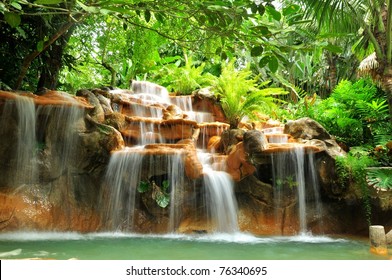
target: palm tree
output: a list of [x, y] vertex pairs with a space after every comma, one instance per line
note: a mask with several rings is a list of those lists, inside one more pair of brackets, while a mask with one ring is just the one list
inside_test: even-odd
[[368, 68], [369, 72], [374, 80], [380, 84], [387, 94], [390, 115], [392, 120], [392, 0], [299, 0], [296, 2], [302, 2], [306, 7], [307, 15], [313, 19], [317, 20], [319, 28], [328, 28], [334, 32], [361, 32], [362, 36], [361, 40], [357, 45], [357, 49], [361, 49], [366, 51], [365, 56], [374, 52], [374, 58], [377, 63], [373, 63], [374, 68]]

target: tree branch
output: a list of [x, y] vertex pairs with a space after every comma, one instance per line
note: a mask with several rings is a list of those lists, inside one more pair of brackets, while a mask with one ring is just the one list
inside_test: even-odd
[[390, 64], [392, 63], [392, 0], [389, 0], [387, 4], [387, 28], [386, 33], [387, 43], [386, 41], [387, 47], [387, 51], [386, 55], [387, 59], [387, 63]]
[[[19, 75], [15, 83], [14, 89], [18, 91], [21, 87], [23, 80], [27, 73], [28, 69], [30, 66], [33, 60], [37, 57], [43, 52], [52, 44], [66, 32], [68, 31], [70, 27], [74, 25], [77, 21], [73, 21], [69, 21], [59, 28], [59, 30], [54, 34], [52, 36], [49, 40], [45, 42], [43, 47], [42, 50], [35, 50], [25, 57], [23, 61]], [[79, 14], [74, 17], [77, 20], [81, 19], [83, 16], [83, 14]]]

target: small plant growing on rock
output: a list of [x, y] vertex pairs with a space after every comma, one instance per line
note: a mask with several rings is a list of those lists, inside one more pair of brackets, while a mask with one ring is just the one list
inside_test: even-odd
[[162, 182], [162, 186], [158, 186], [155, 182], [156, 181], [141, 181], [139, 184], [138, 189], [137, 189], [139, 193], [143, 193], [151, 191], [152, 193], [151, 195], [152, 199], [156, 201], [157, 205], [161, 207], [162, 208], [166, 208], [170, 203], [169, 184], [170, 183], [166, 180]]

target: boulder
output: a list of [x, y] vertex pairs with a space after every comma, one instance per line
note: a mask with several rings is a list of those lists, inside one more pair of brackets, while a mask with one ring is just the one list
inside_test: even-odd
[[245, 132], [245, 131], [241, 129], [226, 129], [228, 130], [224, 130], [221, 135], [221, 141], [223, 146], [223, 150], [225, 154], [229, 154], [230, 153], [232, 148], [240, 142], [243, 141], [243, 136]]
[[96, 122], [103, 123], [105, 119], [105, 114], [101, 104], [99, 100], [91, 91], [85, 89], [77, 91], [77, 96], [81, 96], [86, 98], [90, 104], [94, 107], [89, 113], [90, 115]]
[[212, 136], [209, 140], [207, 146], [207, 150], [213, 153], [218, 152], [219, 152], [223, 149], [220, 148], [222, 147], [221, 142], [221, 137], [219, 136]]
[[193, 93], [192, 98], [192, 105], [194, 111], [211, 113], [215, 121], [222, 122], [227, 122], [227, 120], [220, 104], [217, 100], [215, 96], [209, 89], [210, 88], [203, 88]]
[[256, 170], [255, 166], [248, 162], [243, 142], [241, 142], [234, 146], [227, 158], [227, 171], [232, 177], [234, 181], [239, 181], [248, 176], [254, 173]]
[[267, 148], [268, 150], [268, 142], [266, 137], [263, 132], [262, 132], [258, 130], [249, 130], [244, 133], [243, 138], [244, 148], [247, 159], [249, 163], [254, 164], [258, 163], [251, 159], [258, 157], [263, 154], [263, 153]]
[[316, 139], [323, 140], [332, 139], [331, 135], [317, 122], [310, 118], [306, 117], [293, 121], [288, 121], [285, 125], [284, 129], [284, 133], [289, 134], [293, 137], [298, 139], [298, 138], [310, 140], [311, 139]]

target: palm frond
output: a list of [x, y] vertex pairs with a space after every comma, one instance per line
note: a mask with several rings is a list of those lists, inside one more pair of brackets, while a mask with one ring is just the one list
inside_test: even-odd
[[[340, 31], [349, 32], [356, 32], [360, 25], [359, 21], [363, 20], [363, 15], [365, 14], [363, 5], [363, 1], [355, 0], [347, 1], [349, 0], [302, 0], [300, 1], [306, 5], [306, 17], [317, 21], [320, 29], [323, 28], [333, 32], [342, 32]], [[353, 12], [356, 11], [356, 14]]]

